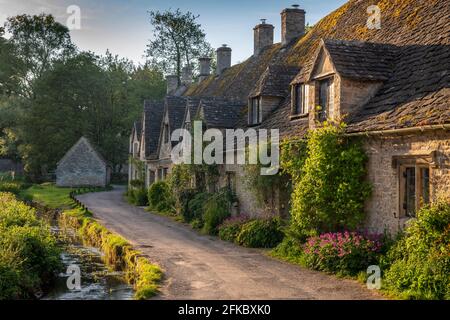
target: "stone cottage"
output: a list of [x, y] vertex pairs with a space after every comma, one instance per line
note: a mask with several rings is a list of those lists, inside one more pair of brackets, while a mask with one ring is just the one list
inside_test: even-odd
[[110, 168], [107, 162], [89, 141], [86, 137], [82, 137], [78, 141], [65, 155], [57, 164], [56, 177], [56, 185], [60, 187], [106, 187], [110, 182]]
[[[209, 128], [278, 129], [282, 139], [302, 139], [309, 130], [313, 130], [327, 120], [342, 120], [346, 122], [348, 134], [362, 139], [369, 158], [368, 178], [373, 186], [373, 195], [366, 205], [367, 217], [366, 226], [372, 230], [396, 232], [403, 228], [406, 221], [414, 217], [420, 206], [441, 197], [450, 198], [450, 27], [448, 21], [450, 6], [448, 1], [407, 0], [401, 3], [394, 0], [386, 0], [379, 3], [382, 14], [382, 29], [367, 29], [367, 8], [374, 3], [368, 0], [350, 0], [343, 6], [322, 19], [305, 34], [305, 11], [296, 5], [281, 12], [281, 43], [273, 43], [274, 27], [263, 20], [254, 29], [254, 54], [241, 64], [231, 66], [231, 48], [225, 45], [217, 49], [217, 74], [210, 74], [210, 59], [200, 59], [201, 75], [195, 84], [186, 70], [180, 87], [168, 77], [168, 95], [164, 101], [150, 103], [163, 116], [148, 118], [144, 107], [145, 128], [138, 132], [136, 125], [130, 139], [130, 156], [141, 160], [144, 164], [140, 177], [144, 178], [147, 186], [166, 177], [172, 166], [169, 155], [172, 145], [169, 134], [179, 127], [189, 127], [194, 117], [202, 119]], [[221, 166], [221, 177], [211, 191], [227, 186], [234, 190], [239, 200], [239, 212], [255, 216], [286, 213], [290, 196], [275, 190], [271, 206], [259, 205], [243, 179], [244, 172], [242, 166], [225, 166]], [[158, 141], [150, 156], [146, 149], [147, 139]], [[155, 137], [145, 136], [152, 131]]]

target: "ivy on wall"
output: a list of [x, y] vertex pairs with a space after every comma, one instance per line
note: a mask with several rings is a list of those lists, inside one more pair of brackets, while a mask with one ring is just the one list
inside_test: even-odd
[[360, 142], [345, 136], [345, 124], [324, 123], [322, 127], [309, 132], [305, 142], [286, 143], [282, 144], [282, 164], [283, 170], [291, 175], [293, 184], [293, 191], [291, 199], [291, 217], [293, 229], [300, 235], [310, 235], [319, 232], [324, 232], [348, 229], [353, 230], [360, 226], [364, 219], [364, 202], [369, 197], [371, 190], [370, 184], [365, 180], [367, 157]]

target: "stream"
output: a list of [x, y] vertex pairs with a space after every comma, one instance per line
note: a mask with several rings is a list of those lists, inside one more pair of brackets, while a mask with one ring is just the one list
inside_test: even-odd
[[[84, 246], [78, 238], [74, 230], [61, 230], [58, 226], [52, 225], [52, 231], [58, 238], [58, 240], [62, 247], [61, 259], [64, 265], [63, 272], [59, 274], [55, 284], [51, 290], [41, 298], [45, 300], [132, 300], [134, 292], [132, 286], [126, 283], [123, 272], [113, 271], [105, 264], [101, 251], [95, 248]], [[69, 290], [67, 283], [67, 279], [74, 273], [71, 272], [67, 273], [69, 266], [75, 266], [80, 268], [80, 289]]]

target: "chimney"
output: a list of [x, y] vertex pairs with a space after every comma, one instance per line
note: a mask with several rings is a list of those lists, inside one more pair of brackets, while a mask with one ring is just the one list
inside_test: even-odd
[[167, 89], [167, 94], [169, 95], [174, 93], [178, 88], [178, 76], [176, 75], [168, 75], [167, 77], [166, 75]]
[[224, 45], [216, 50], [217, 56], [217, 69], [216, 71], [217, 75], [221, 75], [224, 70], [230, 67], [231, 67], [231, 57], [232, 49], [230, 48], [225, 44]]
[[199, 60], [200, 69], [199, 80], [201, 82], [210, 76], [211, 62], [211, 58], [207, 57], [200, 57]]
[[186, 66], [182, 68], [182, 70], [181, 81], [182, 85], [187, 86], [191, 84], [193, 79], [192, 71], [192, 67], [190, 66]]
[[263, 49], [267, 47], [272, 45], [274, 41], [274, 26], [266, 23], [266, 19], [261, 19], [261, 23], [254, 28], [254, 55], [257, 56], [263, 51]]
[[282, 45], [284, 46], [290, 43], [292, 40], [304, 35], [305, 31], [305, 11], [299, 8], [299, 5], [293, 5], [292, 8], [287, 8], [282, 11], [281, 15], [282, 23], [281, 21], [282, 29], [282, 36], [281, 34], [282, 41]]

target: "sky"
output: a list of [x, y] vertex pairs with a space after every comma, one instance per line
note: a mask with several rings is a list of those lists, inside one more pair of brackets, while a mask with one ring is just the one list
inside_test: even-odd
[[303, 0], [299, 1], [289, 0], [167, 0], [41, 0], [0, 0], [0, 26], [4, 23], [7, 17], [19, 14], [38, 14], [43, 12], [53, 14], [59, 22], [66, 24], [71, 13], [67, 14], [67, 8], [72, 5], [79, 6], [81, 15], [81, 29], [70, 31], [73, 42], [82, 50], [89, 50], [99, 54], [104, 54], [108, 48], [113, 53], [130, 59], [137, 63], [143, 63], [145, 59], [144, 54], [147, 45], [152, 36], [152, 27], [150, 23], [148, 11], [153, 10], [179, 9], [200, 15], [199, 20], [207, 36], [207, 41], [215, 48], [227, 43], [233, 50], [232, 57], [233, 63], [241, 62], [253, 54], [253, 28], [264, 18], [275, 27], [275, 42], [280, 42], [281, 24], [280, 12], [293, 4], [299, 4], [306, 12], [306, 22], [312, 25], [329, 13], [344, 4], [347, 0]]

